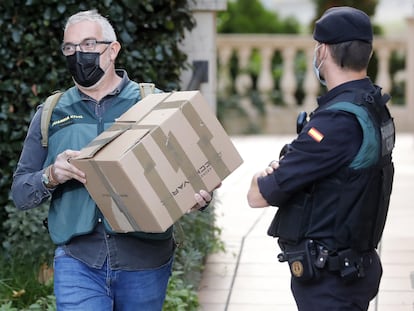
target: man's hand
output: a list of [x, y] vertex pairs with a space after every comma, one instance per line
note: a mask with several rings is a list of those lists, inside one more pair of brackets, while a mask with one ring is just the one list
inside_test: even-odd
[[258, 178], [266, 176], [272, 174], [279, 166], [279, 161], [275, 160], [274, 160], [262, 171], [260, 171], [255, 174], [252, 179], [250, 187], [248, 191], [247, 198], [248, 203], [251, 207], [256, 208], [261, 207], [265, 207], [269, 206], [268, 202], [264, 199], [262, 195], [258, 186], [258, 181], [257, 183]]
[[197, 204], [195, 208], [199, 210], [207, 207], [211, 201], [213, 197], [213, 192], [210, 193], [204, 190], [200, 190], [198, 194], [197, 192], [194, 196], [197, 202]]
[[265, 169], [262, 175], [263, 176], [265, 176], [273, 173], [273, 171], [277, 169], [279, 166], [279, 161], [275, 160], [274, 160], [269, 163], [269, 164]]
[[211, 202], [213, 198], [213, 191], [221, 186], [221, 182], [212, 192], [204, 191], [206, 190], [201, 190], [197, 193], [195, 193], [194, 197], [197, 203], [196, 205], [191, 208], [188, 212], [188, 213], [196, 211], [202, 211], [206, 209], [209, 205]]
[[77, 157], [80, 153], [80, 151], [70, 150], [68, 149], [58, 155], [54, 163], [51, 168], [51, 172], [54, 181], [58, 182], [60, 184], [64, 183], [71, 179], [75, 179], [82, 183], [86, 183], [86, 178], [85, 173], [80, 170], [70, 163], [70, 159]]

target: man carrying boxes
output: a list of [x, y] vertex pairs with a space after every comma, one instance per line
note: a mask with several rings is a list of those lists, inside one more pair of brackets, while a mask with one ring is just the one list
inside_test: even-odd
[[75, 85], [62, 94], [51, 114], [47, 147], [42, 144], [41, 118], [43, 106], [39, 108], [31, 122], [12, 183], [12, 196], [17, 208], [24, 210], [34, 208], [51, 198], [47, 225], [51, 238], [57, 246], [54, 261], [54, 288], [58, 310], [81, 310], [85, 311], [106, 310], [136, 310], [161, 311], [170, 274], [175, 246], [172, 231], [172, 223], [193, 207], [202, 208], [211, 200], [211, 193], [225, 176], [241, 164], [241, 159], [216, 120], [212, 117], [199, 93], [154, 94], [135, 104], [142, 99], [139, 84], [129, 79], [126, 71], [115, 69], [115, 62], [121, 46], [109, 21], [95, 11], [84, 11], [71, 16], [65, 26], [62, 50]]

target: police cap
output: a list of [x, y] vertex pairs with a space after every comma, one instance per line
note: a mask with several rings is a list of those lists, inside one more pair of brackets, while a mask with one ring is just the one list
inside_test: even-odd
[[329, 44], [335, 44], [348, 41], [360, 40], [371, 43], [373, 39], [373, 32], [369, 16], [362, 11], [351, 7], [341, 6], [343, 7], [333, 7], [327, 10], [316, 23], [313, 35], [314, 39], [319, 42]]

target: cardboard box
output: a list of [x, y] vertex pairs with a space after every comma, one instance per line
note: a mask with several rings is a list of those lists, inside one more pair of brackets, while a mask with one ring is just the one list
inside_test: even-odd
[[139, 102], [117, 119], [114, 125], [100, 135], [81, 151], [81, 156], [71, 161], [87, 175], [87, 188], [113, 229], [118, 232], [142, 231], [147, 232], [162, 232], [166, 230], [192, 207], [196, 204], [194, 194], [202, 189], [209, 191], [214, 189], [233, 171], [243, 163], [242, 159], [228, 136], [199, 91], [185, 91], [149, 95]]

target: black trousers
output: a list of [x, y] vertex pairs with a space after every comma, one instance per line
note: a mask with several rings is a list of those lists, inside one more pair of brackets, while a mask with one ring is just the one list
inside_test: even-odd
[[367, 310], [369, 306], [369, 302], [377, 295], [382, 274], [382, 266], [379, 257], [374, 250], [370, 256], [372, 259], [371, 263], [365, 267], [365, 277], [357, 279], [349, 283], [345, 283], [338, 273], [329, 271], [326, 269], [321, 270], [320, 276], [317, 280], [304, 283], [296, 280], [292, 277], [291, 286], [292, 292], [297, 304], [299, 311], [356, 311]]

